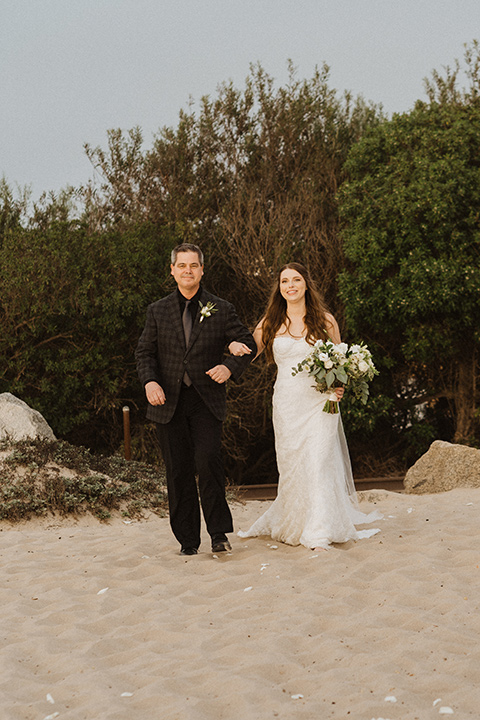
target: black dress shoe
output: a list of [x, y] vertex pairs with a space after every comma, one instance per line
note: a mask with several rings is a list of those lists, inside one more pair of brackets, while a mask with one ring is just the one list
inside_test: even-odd
[[198, 552], [197, 548], [193, 547], [182, 547], [180, 553], [182, 555], [186, 555], [190, 556], [198, 554]]
[[232, 548], [228, 540], [224, 539], [226, 540], [212, 540], [212, 551], [213, 553], [230, 551], [233, 549]]

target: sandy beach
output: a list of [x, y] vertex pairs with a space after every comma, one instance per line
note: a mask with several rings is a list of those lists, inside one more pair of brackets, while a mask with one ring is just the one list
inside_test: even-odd
[[[146, 520], [125, 522], [120, 516], [106, 525], [89, 516], [76, 520], [42, 519], [16, 525], [0, 524], [1, 572], [1, 666], [2, 718], [14, 720], [104, 720], [186, 720], [351, 719], [427, 720], [445, 715], [460, 718], [480, 718], [480, 569], [480, 490], [460, 489], [437, 495], [415, 496], [375, 490], [362, 494], [385, 516], [375, 537], [317, 553], [260, 538], [243, 540], [232, 536], [233, 552], [212, 557], [205, 532], [198, 557], [181, 557], [166, 519], [150, 515]], [[250, 501], [232, 506], [236, 529], [246, 529], [266, 507], [266, 502]]]

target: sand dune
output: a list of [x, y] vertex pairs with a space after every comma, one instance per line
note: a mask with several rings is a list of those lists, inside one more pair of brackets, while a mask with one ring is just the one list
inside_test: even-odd
[[[167, 521], [154, 516], [127, 524], [119, 517], [106, 526], [90, 517], [77, 520], [38, 519], [18, 526], [0, 525], [2, 607], [1, 626], [1, 665], [2, 717], [14, 720], [72, 719], [101, 720], [105, 719], [182, 720], [354, 719], [427, 720], [452, 710], [454, 718], [480, 718], [479, 662], [480, 490], [461, 489], [438, 495], [411, 496], [379, 491], [365, 493], [384, 515], [380, 535], [318, 554], [301, 547], [289, 547], [265, 538], [233, 539], [234, 553], [213, 558], [206, 537], [198, 557], [181, 557]], [[258, 501], [232, 507], [237, 529], [246, 528], [266, 507]]]

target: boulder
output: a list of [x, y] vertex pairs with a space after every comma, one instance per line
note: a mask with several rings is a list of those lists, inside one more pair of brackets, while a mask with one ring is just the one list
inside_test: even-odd
[[0, 393], [0, 440], [8, 440], [15, 441], [40, 438], [50, 440], [56, 440], [55, 436], [52, 430], [42, 415], [37, 411], [31, 408], [24, 402], [10, 393]]
[[407, 472], [404, 482], [405, 492], [410, 493], [421, 494], [442, 492], [461, 487], [480, 487], [480, 450], [463, 445], [450, 443], [437, 440], [432, 443], [428, 451], [422, 456], [417, 461]]

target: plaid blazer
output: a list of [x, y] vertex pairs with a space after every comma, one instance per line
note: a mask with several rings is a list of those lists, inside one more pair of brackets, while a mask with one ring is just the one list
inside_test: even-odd
[[[214, 415], [223, 422], [226, 414], [226, 384], [217, 384], [205, 372], [218, 364], [224, 364], [231, 371], [233, 379], [238, 379], [256, 354], [256, 345], [252, 335], [239, 319], [232, 304], [201, 289], [201, 304], [213, 303], [217, 311], [200, 321], [201, 316], [198, 310], [188, 345], [186, 348], [177, 290], [148, 306], [145, 326], [139, 340], [135, 354], [138, 374], [142, 385], [154, 380], [163, 388], [166, 398], [164, 406], [147, 406], [147, 419], [164, 424], [171, 420], [177, 405], [184, 372], [187, 371], [193, 385]], [[226, 346], [233, 340], [242, 342], [252, 349], [252, 354], [239, 357], [224, 355]]]

